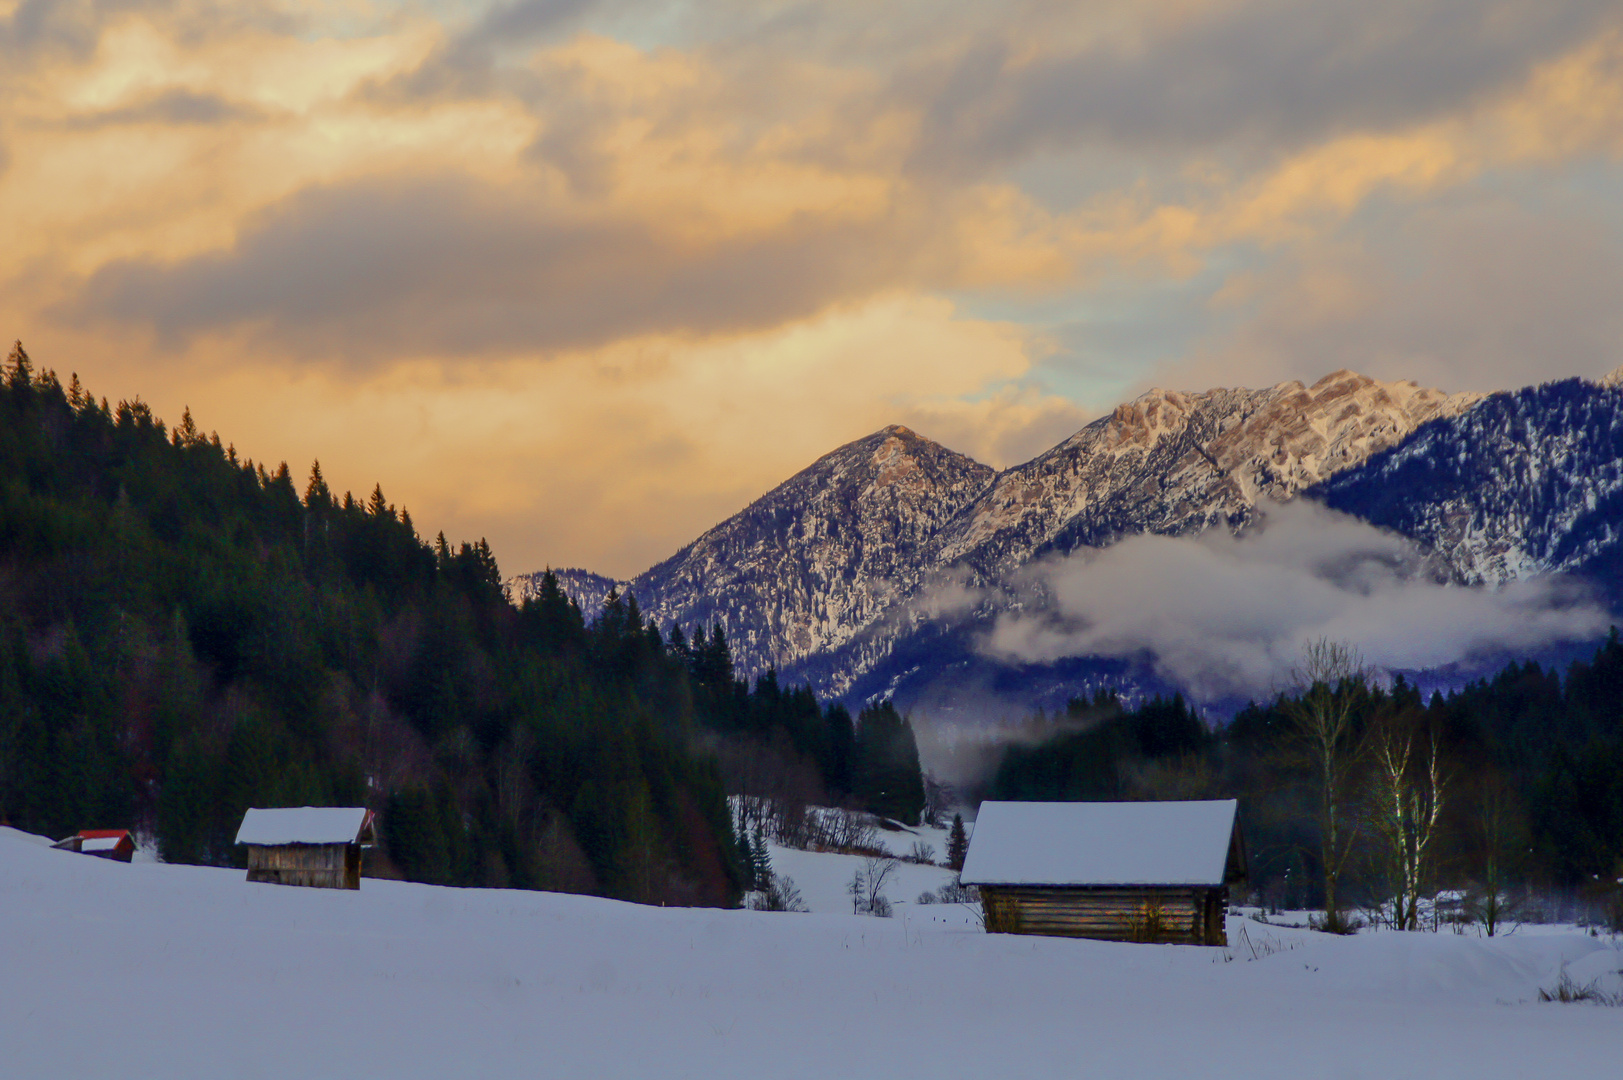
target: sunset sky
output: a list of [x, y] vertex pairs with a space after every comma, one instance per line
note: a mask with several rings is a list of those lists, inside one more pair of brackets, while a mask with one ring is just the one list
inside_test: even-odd
[[184, 408], [256, 460], [288, 462], [301, 483], [315, 457], [337, 489], [382, 490], [430, 534], [490, 539], [506, 574], [554, 565], [633, 575], [838, 444], [896, 422], [998, 467], [1026, 459], [1147, 386], [1263, 385], [1344, 367], [1464, 391], [1603, 372], [1623, 363], [1623, 3], [1552, 0], [1259, 0], [655, 2], [193, 2], [189, 0], [0, 0], [0, 335], [112, 401], [140, 396], [173, 423]]

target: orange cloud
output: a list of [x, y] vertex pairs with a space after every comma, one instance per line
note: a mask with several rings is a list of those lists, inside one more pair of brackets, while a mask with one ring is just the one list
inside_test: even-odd
[[[630, 574], [840, 442], [899, 421], [999, 465], [1041, 450], [1083, 421], [1081, 408], [1031, 377], [1053, 355], [1037, 315], [1027, 327], [983, 312], [1064, 308], [1101, 288], [1157, 287], [1238, 263], [1230, 311], [1247, 304], [1240, 281], [1277, 289], [1277, 265], [1338, 243], [1372, 203], [1437, 206], [1500, 171], [1616, 159], [1623, 94], [1616, 12], [1586, 0], [1495, 4], [1492, 19], [1460, 0], [1383, 0], [1330, 15], [1305, 0], [1173, 0], [1167, 3], [870, 6], [812, 3], [794, 26], [743, 3], [638, 22], [618, 7], [482, 5], [453, 18], [383, 3], [140, 3], [111, 10], [66, 0], [37, 17], [0, 5], [0, 324], [48, 364], [79, 370], [99, 393], [145, 396], [172, 419], [185, 404], [256, 457], [324, 460], [336, 481], [364, 491], [376, 479], [425, 526], [492, 538], [512, 571], [550, 561]], [[1382, 289], [1335, 264], [1304, 278], [1292, 295], [1329, 325]], [[1022, 167], [1044, 152], [1076, 162], [1075, 198], [1046, 195]]]

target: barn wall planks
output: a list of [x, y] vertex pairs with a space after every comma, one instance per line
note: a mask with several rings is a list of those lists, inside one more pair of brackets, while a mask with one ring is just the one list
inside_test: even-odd
[[1062, 887], [982, 885], [980, 889], [988, 932], [1084, 937], [1107, 940], [1216, 945], [1227, 945], [1224, 917], [1227, 905], [1226, 888], [1196, 887], [1070, 888]]
[[248, 845], [248, 881], [324, 888], [359, 889], [360, 871], [360, 849], [355, 844], [289, 844], [274, 846]]

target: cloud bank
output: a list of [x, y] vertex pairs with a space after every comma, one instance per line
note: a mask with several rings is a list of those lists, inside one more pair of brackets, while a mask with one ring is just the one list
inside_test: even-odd
[[1305, 643], [1320, 638], [1349, 643], [1378, 669], [1432, 668], [1506, 650], [1527, 650], [1604, 633], [1609, 617], [1573, 582], [1552, 578], [1522, 580], [1497, 589], [1464, 587], [1438, 580], [1415, 545], [1403, 538], [1301, 499], [1268, 510], [1256, 525], [1236, 535], [1217, 529], [1197, 537], [1134, 536], [1106, 549], [1043, 561], [1027, 570], [1021, 586], [1047, 598], [1039, 607], [1000, 616], [984, 644], [986, 653], [1009, 662], [1049, 662], [1072, 656], [1150, 657], [1158, 672], [1203, 699], [1263, 695], [1287, 685]]

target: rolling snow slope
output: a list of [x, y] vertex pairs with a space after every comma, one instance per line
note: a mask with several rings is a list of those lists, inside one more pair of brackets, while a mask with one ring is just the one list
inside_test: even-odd
[[1280, 949], [1257, 960], [1233, 950], [992, 936], [915, 917], [890, 919], [640, 907], [592, 898], [511, 891], [449, 889], [367, 880], [358, 893], [246, 884], [238, 871], [105, 861], [47, 849], [8, 829], [0, 836], [0, 1074], [22, 1078], [185, 1077], [708, 1077], [1033, 1077], [1424, 1077], [1428, 1080], [1613, 1075], [1623, 1012], [1599, 1007], [1531, 1003], [1563, 968], [1585, 980], [1623, 966], [1623, 953], [1580, 934], [1493, 939], [1395, 934], [1339, 939], [1252, 924], [1247, 933]]

